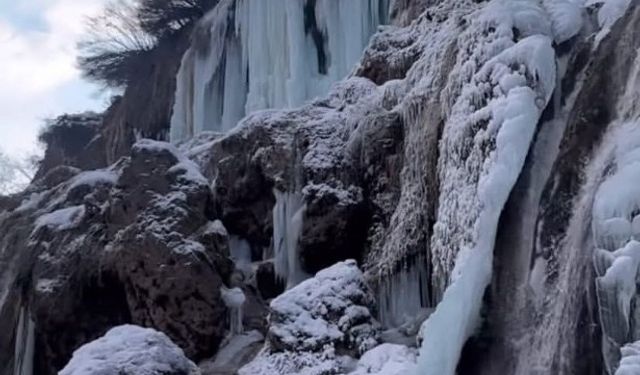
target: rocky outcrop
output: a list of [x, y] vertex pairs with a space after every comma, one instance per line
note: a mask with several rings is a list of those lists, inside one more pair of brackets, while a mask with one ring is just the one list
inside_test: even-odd
[[[9, 322], [6, 332], [13, 332], [17, 316], [12, 306], [27, 306], [36, 325], [36, 373], [47, 374], [59, 370], [78, 346], [103, 334], [107, 329], [119, 324], [134, 323], [162, 330], [185, 350], [189, 357], [197, 359], [214, 354], [226, 331], [226, 309], [220, 297], [219, 287], [228, 281], [233, 267], [228, 257], [228, 240], [225, 236], [208, 231], [212, 217], [210, 209], [211, 195], [208, 184], [195, 165], [166, 143], [144, 140], [135, 144], [130, 155], [108, 169], [83, 172], [70, 168], [56, 169], [30, 187], [19, 206], [3, 214], [0, 224], [11, 236], [4, 239], [2, 250], [4, 272], [2, 295], [13, 302], [3, 303], [2, 322]], [[0, 352], [7, 353], [12, 341], [6, 341]]]
[[95, 169], [105, 167], [107, 163], [103, 150], [104, 144], [98, 135], [103, 124], [103, 115], [90, 112], [78, 114], [64, 115], [52, 120], [40, 135], [40, 141], [46, 145], [45, 155], [40, 163], [35, 179], [43, 178], [51, 169], [60, 166], [71, 166], [86, 170]]

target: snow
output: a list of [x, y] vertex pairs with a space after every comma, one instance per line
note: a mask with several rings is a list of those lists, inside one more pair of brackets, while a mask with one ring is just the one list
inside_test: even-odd
[[327, 349], [326, 351], [318, 353], [312, 352], [270, 352], [268, 348], [264, 348], [255, 359], [243, 367], [238, 371], [238, 375], [316, 375], [339, 374], [341, 368], [339, 360], [336, 356], [334, 351]]
[[276, 203], [273, 210], [273, 230], [274, 268], [276, 276], [281, 280], [286, 281], [287, 289], [293, 287], [309, 276], [302, 269], [299, 257], [299, 239], [302, 229], [305, 206], [302, 199], [302, 195], [294, 193], [284, 193], [277, 190], [273, 190], [276, 198]]
[[89, 187], [93, 187], [100, 184], [115, 185], [120, 175], [116, 171], [108, 169], [103, 170], [99, 170], [89, 171], [82, 172], [72, 178], [71, 183], [69, 186], [68, 190], [71, 190], [79, 186], [85, 185]]
[[174, 173], [179, 175], [179, 178], [184, 179], [189, 182], [208, 186], [208, 181], [202, 174], [198, 165], [185, 156], [173, 145], [169, 143], [150, 139], [143, 139], [136, 142], [132, 147], [132, 152], [139, 152], [143, 151], [154, 152], [166, 152], [171, 154], [178, 162], [169, 169], [167, 173]]
[[113, 328], [102, 337], [83, 346], [74, 352], [71, 361], [60, 371], [59, 375], [117, 375], [121, 374], [154, 375], [162, 373], [167, 373], [185, 375], [197, 375], [201, 373], [194, 364], [186, 358], [183, 351], [178, 347], [164, 334], [149, 328], [144, 328], [132, 325], [124, 325]]
[[20, 207], [16, 208], [16, 212], [22, 212], [36, 209], [40, 205], [44, 199], [48, 194], [47, 190], [40, 192], [33, 192], [26, 198], [22, 201]]
[[402, 345], [388, 344], [382, 344], [374, 348], [363, 354], [358, 363], [355, 371], [348, 373], [351, 375], [363, 375], [367, 374], [384, 375], [402, 375], [414, 373], [416, 369], [417, 351]]
[[221, 296], [226, 306], [229, 310], [229, 317], [230, 325], [229, 330], [231, 334], [239, 334], [243, 333], [243, 306], [246, 300], [246, 298], [242, 290], [237, 287], [229, 289], [221, 285], [220, 290]]
[[332, 342], [341, 341], [363, 352], [375, 342], [375, 329], [372, 325], [372, 318], [369, 308], [373, 303], [374, 299], [364, 280], [364, 277], [354, 260], [338, 263], [317, 273], [313, 278], [306, 280], [274, 299], [270, 305], [272, 311], [269, 330], [270, 336], [289, 348], [297, 350], [316, 350]]
[[317, 273], [313, 278], [306, 280], [274, 299], [270, 304], [271, 310], [267, 342], [258, 356], [239, 371], [239, 375], [304, 375], [344, 374], [343, 370], [353, 367], [353, 358], [338, 355], [338, 351], [358, 354], [366, 352], [377, 344], [377, 324], [371, 315], [370, 309], [374, 303], [374, 298], [354, 260], [338, 263]]
[[62, 284], [62, 282], [58, 279], [48, 279], [42, 278], [44, 279], [38, 279], [36, 286], [36, 291], [40, 293], [52, 293], [56, 288]]
[[177, 142], [188, 139], [205, 130], [227, 131], [235, 126], [242, 117], [257, 110], [298, 106], [310, 99], [328, 92], [331, 84], [345, 77], [354, 66], [378, 25], [387, 19], [388, 0], [356, 0], [344, 1], [322, 0], [315, 2], [315, 8], [308, 10], [306, 2], [281, 0], [266, 1], [258, 0], [227, 0], [221, 2], [204, 17], [197, 27], [195, 41], [185, 54], [177, 78], [176, 98], [171, 123], [171, 142]]
[[[483, 60], [471, 60], [471, 69], [477, 69], [470, 80], [463, 81], [460, 97], [455, 101], [450, 119], [445, 126], [440, 153], [443, 157], [439, 169], [442, 186], [438, 220], [434, 228], [433, 251], [438, 260], [436, 271], [441, 278], [452, 260], [453, 268], [450, 272], [450, 283], [435, 311], [423, 325], [422, 332], [424, 338], [418, 361], [418, 373], [443, 375], [454, 374], [463, 345], [477, 328], [484, 291], [491, 281], [494, 243], [500, 213], [521, 171], [540, 117], [554, 90], [556, 78], [555, 54], [545, 25], [546, 16], [530, 2], [512, 1], [492, 1], [477, 18], [477, 27], [484, 28], [489, 20], [498, 34], [511, 35], [511, 24], [527, 36], [515, 43], [507, 39], [489, 39]], [[472, 24], [469, 33], [482, 33]], [[467, 141], [469, 130], [472, 138]]]
[[54, 231], [60, 231], [69, 230], [77, 227], [83, 220], [85, 213], [85, 205], [79, 205], [70, 207], [59, 209], [50, 213], [44, 214], [36, 219], [34, 233], [38, 231], [40, 228], [45, 227]]

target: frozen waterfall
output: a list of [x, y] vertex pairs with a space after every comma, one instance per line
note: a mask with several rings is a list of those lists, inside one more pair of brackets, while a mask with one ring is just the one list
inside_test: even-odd
[[301, 194], [283, 193], [275, 190], [276, 202], [273, 212], [273, 233], [274, 263], [275, 273], [278, 279], [286, 282], [287, 289], [291, 288], [308, 277], [308, 276], [302, 269], [300, 261], [298, 241], [302, 230], [303, 218], [305, 208]]
[[20, 312], [15, 341], [15, 350], [14, 375], [33, 375], [33, 365], [35, 345], [35, 322], [30, 318], [29, 310], [23, 307]]
[[327, 92], [331, 84], [348, 75], [378, 26], [386, 21], [390, 0], [302, 0], [298, 1], [278, 0], [223, 0], [203, 18], [195, 30], [192, 44], [185, 54], [177, 78], [177, 86], [170, 133], [171, 142], [176, 142], [187, 139], [204, 130], [226, 131], [235, 126], [244, 115], [260, 109], [293, 107]]
[[[433, 253], [437, 262], [434, 270], [439, 277], [448, 277], [448, 285], [435, 311], [422, 326], [421, 333], [424, 339], [420, 352], [417, 375], [454, 375], [464, 343], [478, 327], [484, 293], [491, 280], [494, 244], [501, 212], [522, 169], [543, 110], [551, 98], [556, 83], [556, 61], [549, 30], [542, 28], [535, 30], [526, 29], [530, 34], [516, 43], [513, 39], [513, 30], [533, 24], [541, 24], [545, 16], [543, 10], [523, 1], [495, 1], [474, 16], [474, 24], [467, 29], [475, 35], [482, 34], [484, 27], [493, 31], [474, 48], [482, 51], [476, 57], [472, 80], [465, 84], [451, 111], [451, 115], [445, 126], [440, 148], [442, 161], [438, 165], [441, 182], [441, 195], [432, 243]], [[489, 55], [482, 55], [485, 44], [494, 46], [500, 43], [502, 48], [492, 48]], [[467, 157], [456, 150], [471, 148]], [[533, 81], [526, 77], [537, 77]]]
[[220, 289], [221, 296], [226, 306], [229, 310], [229, 330], [231, 335], [242, 334], [244, 329], [243, 326], [243, 306], [246, 300], [246, 297], [243, 291], [237, 287], [229, 289], [223, 286]]

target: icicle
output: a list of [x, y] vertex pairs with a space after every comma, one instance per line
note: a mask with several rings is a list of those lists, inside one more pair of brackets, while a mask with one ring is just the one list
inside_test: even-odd
[[281, 280], [286, 282], [288, 289], [296, 285], [309, 276], [302, 270], [299, 257], [299, 249], [298, 242], [302, 229], [304, 212], [305, 208], [300, 194], [283, 193], [274, 189], [274, 194], [276, 198], [276, 202], [273, 212], [273, 235], [274, 257], [274, 265], [276, 276]]
[[243, 292], [239, 287], [229, 289], [223, 286], [220, 289], [222, 298], [229, 311], [230, 316], [229, 317], [230, 325], [229, 329], [231, 334], [239, 334], [243, 333], [243, 305], [246, 300], [246, 298]]
[[379, 316], [379, 320], [385, 327], [390, 328], [398, 327], [410, 321], [421, 313], [428, 305], [428, 294], [427, 287], [429, 278], [424, 257], [418, 257], [418, 259], [404, 266], [390, 276], [382, 280], [378, 286]]
[[35, 345], [35, 324], [30, 315], [29, 310], [22, 306], [20, 313], [16, 334], [15, 344], [14, 375], [33, 375], [33, 365]]
[[318, 0], [313, 9], [311, 1], [265, 0], [224, 0], [204, 17], [198, 26], [197, 37], [184, 56], [177, 78], [176, 97], [171, 125], [171, 141], [176, 142], [188, 139], [203, 130], [228, 131], [246, 114], [260, 109], [294, 107], [302, 104], [307, 100], [326, 93], [331, 84], [346, 76], [357, 61], [377, 26], [386, 20], [388, 11], [388, 0], [352, 0], [346, 1]]

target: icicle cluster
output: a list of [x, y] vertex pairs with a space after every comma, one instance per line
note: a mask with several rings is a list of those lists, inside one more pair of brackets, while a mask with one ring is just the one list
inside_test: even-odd
[[233, 127], [246, 114], [261, 109], [293, 107], [328, 91], [331, 84], [346, 76], [358, 60], [371, 35], [375, 32], [378, 25], [386, 21], [389, 0], [355, 0], [343, 1], [327, 0], [305, 1], [271, 0], [224, 0], [204, 17], [197, 29], [193, 44], [185, 54], [177, 78], [176, 98], [171, 123], [171, 141], [176, 142], [187, 139], [204, 130], [225, 131]]
[[421, 313], [423, 309], [429, 306], [428, 291], [429, 276], [426, 267], [426, 262], [424, 257], [418, 257], [418, 259], [404, 266], [388, 277], [381, 280], [378, 290], [379, 316], [379, 320], [385, 327], [398, 327], [413, 320], [417, 316]]

